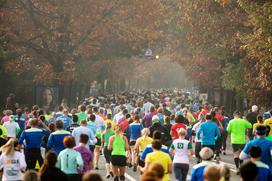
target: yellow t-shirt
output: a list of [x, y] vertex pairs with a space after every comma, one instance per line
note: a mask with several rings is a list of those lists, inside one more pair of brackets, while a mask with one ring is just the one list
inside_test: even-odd
[[272, 135], [272, 117], [264, 121], [264, 124], [270, 126], [270, 130], [269, 135]]
[[146, 146], [152, 143], [153, 139], [149, 137], [141, 137], [137, 139], [137, 140], [139, 147], [139, 151], [142, 152], [143, 152]]
[[264, 123], [256, 123], [254, 124], [253, 125], [253, 131], [255, 131], [258, 126], [264, 125]]
[[164, 176], [162, 180], [165, 181], [170, 181], [170, 178], [168, 172], [168, 167], [172, 162], [170, 156], [168, 154], [161, 151], [154, 151], [154, 152], [147, 154], [145, 161], [145, 162], [150, 163], [160, 163], [163, 167], [165, 171], [165, 172]]
[[106, 119], [104, 122], [105, 127], [107, 124], [107, 123], [111, 123], [111, 130], [113, 130], [114, 132], [116, 124], [111, 120], [110, 119]]

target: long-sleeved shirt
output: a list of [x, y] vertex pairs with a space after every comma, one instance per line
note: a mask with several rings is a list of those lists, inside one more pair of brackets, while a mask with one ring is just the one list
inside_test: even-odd
[[20, 143], [18, 144], [23, 144], [24, 139], [26, 142], [26, 149], [40, 149], [41, 147], [42, 138], [47, 134], [49, 134], [49, 131], [37, 128], [29, 128], [31, 129], [24, 130], [21, 135], [18, 142]]
[[83, 166], [84, 164], [80, 153], [72, 149], [66, 148], [66, 149], [60, 152], [58, 156], [57, 165], [57, 167], [61, 169], [64, 173], [69, 174], [78, 174], [78, 168], [81, 169], [83, 169]]
[[205, 122], [200, 124], [199, 130], [197, 132], [197, 138], [200, 139], [200, 135], [202, 134], [201, 143], [203, 145], [215, 145], [215, 141], [220, 137], [220, 131], [216, 123], [212, 121], [208, 120]]
[[48, 139], [47, 147], [48, 149], [52, 149], [57, 153], [55, 154], [59, 154], [62, 150], [66, 149], [65, 148], [63, 144], [63, 140], [65, 136], [69, 136], [71, 135], [70, 132], [63, 130], [58, 130], [54, 132], [50, 134], [50, 135]]
[[76, 145], [80, 144], [79, 143], [79, 139], [81, 134], [85, 134], [89, 136], [89, 142], [85, 145], [87, 146], [91, 145], [95, 145], [97, 141], [96, 137], [95, 136], [91, 130], [85, 126], [81, 126], [76, 128], [75, 128], [72, 133], [72, 137], [73, 136], [75, 137]]

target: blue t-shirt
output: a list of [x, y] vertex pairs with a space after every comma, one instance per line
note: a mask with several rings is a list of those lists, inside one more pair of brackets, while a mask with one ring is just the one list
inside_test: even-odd
[[271, 157], [272, 145], [272, 141], [270, 141], [264, 138], [256, 138], [248, 143], [243, 150], [244, 153], [249, 154], [249, 151], [252, 146], [256, 146], [260, 147], [262, 151], [261, 160], [263, 163], [267, 164], [270, 168], [271, 171], [272, 169], [272, 161]]
[[192, 172], [191, 179], [189, 180], [194, 181], [202, 181], [204, 180], [203, 176], [204, 174], [204, 170], [206, 166], [210, 165], [214, 165], [215, 163], [208, 161], [204, 161], [196, 165], [192, 168]]
[[[148, 153], [152, 153], [153, 152], [152, 145], [150, 144], [146, 146], [144, 150], [141, 154], [140, 156], [142, 160], [146, 160], [145, 159]], [[167, 146], [163, 145], [162, 146], [161, 151], [162, 151], [169, 154], [171, 156]]]
[[50, 135], [48, 139], [47, 147], [48, 149], [52, 149], [57, 153], [55, 154], [59, 154], [62, 150], [66, 149], [65, 148], [63, 144], [63, 140], [65, 136], [69, 136], [71, 135], [70, 132], [63, 130], [58, 130], [54, 132], [50, 134]]
[[[220, 131], [216, 123], [212, 121], [208, 120], [205, 122], [200, 124], [199, 130], [197, 132], [197, 138], [200, 139], [201, 139], [201, 144], [204, 145], [215, 145], [215, 141], [220, 137]], [[202, 135], [202, 140], [200, 137], [201, 133]]]
[[272, 180], [272, 177], [271, 172], [268, 165], [267, 165], [260, 161], [256, 161], [254, 162], [258, 168], [258, 177], [256, 181], [268, 181]]
[[72, 123], [72, 119], [69, 117], [64, 115], [62, 116], [57, 117], [57, 120], [62, 120], [64, 129], [67, 129]]
[[29, 128], [31, 129], [24, 130], [21, 135], [18, 142], [20, 143], [18, 144], [23, 144], [24, 139], [26, 142], [26, 149], [39, 149], [41, 148], [42, 138], [47, 134], [49, 134], [49, 131], [37, 128]]
[[141, 132], [143, 128], [142, 124], [140, 123], [134, 123], [136, 122], [132, 123], [129, 125], [130, 137], [130, 141], [136, 141], [140, 136], [141, 138]]

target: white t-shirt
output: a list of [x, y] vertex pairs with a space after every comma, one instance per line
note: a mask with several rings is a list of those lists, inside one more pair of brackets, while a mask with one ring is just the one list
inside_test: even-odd
[[2, 180], [5, 181], [22, 180], [22, 170], [23, 172], [26, 168], [26, 165], [25, 158], [24, 154], [17, 151], [15, 151], [13, 156], [7, 156], [2, 154], [0, 157], [0, 169], [3, 169], [3, 173]]
[[145, 114], [148, 114], [150, 112], [150, 108], [155, 105], [149, 102], [146, 102], [143, 106], [143, 110]]
[[173, 163], [182, 163], [189, 164], [189, 159], [188, 150], [193, 148], [192, 147], [191, 143], [187, 140], [183, 139], [177, 139], [175, 140], [174, 140], [171, 146], [172, 149], [174, 149], [174, 156]]
[[19, 124], [17, 122], [13, 121], [8, 121], [3, 124], [3, 125], [7, 130], [7, 137], [17, 138], [16, 137], [16, 130], [20, 129]]

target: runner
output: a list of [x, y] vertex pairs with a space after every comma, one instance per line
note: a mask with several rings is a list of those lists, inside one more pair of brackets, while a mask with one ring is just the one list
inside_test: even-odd
[[215, 143], [218, 138], [219, 136], [220, 138], [220, 132], [218, 127], [216, 123], [212, 121], [212, 115], [208, 113], [207, 115], [206, 113], [206, 122], [204, 122], [200, 124], [199, 129], [197, 133], [197, 137], [199, 140], [201, 135], [202, 135], [201, 142], [202, 149], [204, 147], [208, 147], [212, 149], [214, 152], [215, 148]]
[[190, 155], [193, 155], [192, 145], [189, 141], [185, 139], [187, 132], [186, 134], [186, 130], [181, 128], [178, 132], [179, 136], [179, 138], [173, 141], [172, 145], [170, 147], [170, 153], [172, 154], [173, 158], [173, 167], [176, 181], [186, 181], [187, 176], [189, 169], [189, 157], [188, 152], [190, 152]]
[[256, 128], [256, 134], [257, 138], [253, 140], [246, 144], [240, 155], [240, 159], [243, 160], [249, 157], [249, 151], [252, 146], [257, 146], [261, 148], [262, 152], [261, 157], [261, 161], [268, 165], [269, 166], [271, 171], [272, 171], [272, 160], [271, 155], [272, 145], [272, 141], [265, 139], [266, 135], [266, 130], [267, 132], [266, 126], [260, 126]]
[[69, 180], [78, 181], [82, 180], [81, 179], [81, 175], [80, 177], [79, 172], [80, 171], [84, 168], [83, 167], [84, 164], [80, 153], [72, 149], [75, 145], [75, 141], [74, 137], [70, 136], [66, 136], [63, 141], [63, 143], [65, 147], [65, 149], [59, 153], [56, 166], [61, 169], [64, 173], [66, 173]]
[[114, 176], [114, 181], [118, 181], [119, 179], [122, 181], [126, 180], [125, 179], [126, 160], [126, 152], [129, 148], [129, 145], [126, 137], [123, 136], [119, 126], [116, 126], [115, 133], [115, 135], [111, 136], [109, 139], [108, 151], [109, 150], [111, 150], [111, 159], [112, 169]]
[[272, 180], [272, 175], [268, 165], [264, 163], [261, 161], [262, 149], [260, 147], [256, 146], [252, 146], [249, 151], [250, 159], [253, 163], [255, 163], [258, 168], [258, 176], [257, 181], [268, 181]]
[[134, 118], [134, 122], [129, 125], [130, 138], [129, 141], [131, 157], [132, 159], [131, 158], [131, 163], [133, 167], [133, 171], [136, 171], [137, 167], [136, 162], [137, 156], [136, 156], [134, 151], [134, 147], [136, 143], [136, 141], [140, 136], [141, 138], [141, 132], [143, 128], [143, 125], [141, 124], [139, 119], [140, 119], [138, 115], [137, 114]]
[[[41, 145], [43, 137], [50, 132], [49, 128], [41, 121], [38, 121], [38, 119], [32, 119], [29, 123], [31, 128], [23, 131], [19, 139], [19, 144], [22, 146], [25, 140], [25, 156], [28, 170], [29, 169], [35, 169], [37, 163], [38, 163], [40, 167], [43, 163], [43, 159], [41, 153]], [[38, 128], [39, 124], [43, 126], [43, 130]]]
[[85, 134], [81, 134], [80, 137], [79, 142], [79, 146], [74, 147], [74, 150], [78, 151], [81, 155], [83, 160], [83, 164], [84, 163], [82, 172], [79, 173], [83, 174], [89, 171], [93, 168], [93, 154], [88, 148], [86, 145], [88, 143], [89, 139], [88, 135]]
[[135, 155], [138, 159], [137, 161], [139, 166], [144, 167], [144, 163], [140, 158], [140, 157], [146, 146], [151, 144], [153, 140], [153, 139], [149, 137], [150, 132], [148, 128], [144, 128], [141, 132], [141, 137], [137, 139], [134, 149]]
[[193, 166], [192, 170], [191, 181], [202, 181], [204, 180], [203, 176], [204, 174], [204, 170], [207, 166], [211, 165], [215, 165], [215, 163], [211, 161], [212, 159], [214, 154], [211, 148], [207, 147], [203, 147], [199, 153], [202, 160], [202, 162], [194, 166]]
[[87, 145], [90, 149], [92, 151], [94, 150], [94, 146], [97, 141], [97, 140], [94, 134], [93, 135], [93, 131], [92, 133], [87, 126], [87, 122], [86, 120], [82, 120], [81, 123], [80, 127], [75, 128], [72, 133], [72, 135], [75, 139], [76, 144], [78, 147], [79, 143], [80, 135], [83, 134], [84, 134], [88, 135], [89, 139], [89, 143], [88, 141]]
[[234, 119], [231, 120], [228, 125], [227, 130], [228, 132], [231, 136], [231, 142], [233, 150], [234, 162], [237, 169], [237, 174], [239, 174], [239, 168], [242, 162], [242, 160], [239, 160], [239, 156], [244, 147], [246, 143], [246, 130], [253, 127], [252, 126], [251, 123], [245, 120], [240, 117], [241, 115], [239, 111], [236, 111], [234, 114]]
[[50, 134], [49, 139], [48, 137], [47, 148], [48, 150], [52, 149], [57, 155], [63, 150], [65, 149], [63, 143], [63, 141], [64, 137], [69, 136], [71, 136], [71, 133], [63, 129], [63, 124], [62, 120], [57, 120], [55, 126], [56, 124], [56, 131]]
[[164, 176], [162, 180], [165, 181], [170, 181], [169, 173], [172, 173], [172, 162], [171, 158], [168, 154], [161, 151], [162, 145], [160, 141], [159, 140], [155, 140], [152, 142], [152, 146], [153, 152], [149, 154], [148, 154], [145, 160], [145, 167], [140, 169], [141, 172], [143, 172], [148, 169], [149, 165], [152, 163], [159, 163], [163, 166], [164, 170], [165, 171]]
[[16, 116], [12, 115], [9, 117], [9, 121], [6, 122], [2, 125], [6, 128], [7, 132], [7, 136], [8, 140], [10, 138], [16, 138], [17, 136], [20, 131], [20, 127], [18, 123], [16, 121], [15, 123], [15, 119], [14, 121], [15, 117]]
[[111, 171], [111, 167], [110, 163], [111, 157], [111, 151], [109, 150], [108, 149], [109, 138], [114, 135], [114, 133], [111, 127], [111, 123], [109, 121], [106, 125], [106, 129], [102, 135], [102, 140], [101, 140], [102, 142], [103, 152], [106, 162], [106, 178], [111, 178], [109, 177], [114, 175], [113, 174]]
[[0, 157], [0, 169], [3, 169], [3, 173], [2, 178], [3, 181], [20, 180], [22, 179], [22, 172], [24, 172], [26, 168], [27, 164], [26, 166], [25, 158], [24, 154], [18, 151], [17, 150], [18, 141], [14, 138], [12, 138], [2, 147], [1, 148], [1, 153], [2, 153]]

